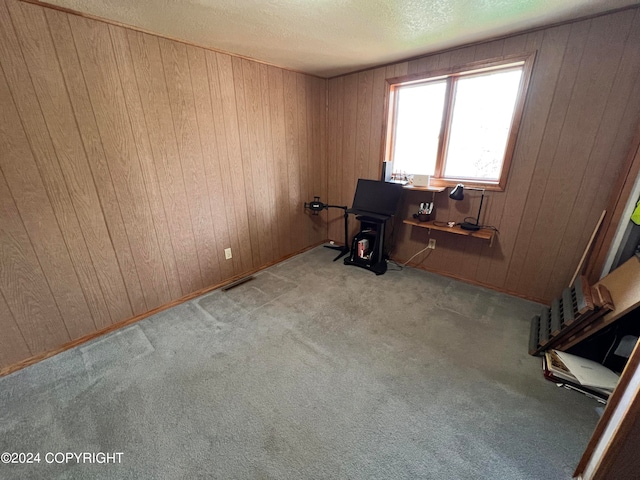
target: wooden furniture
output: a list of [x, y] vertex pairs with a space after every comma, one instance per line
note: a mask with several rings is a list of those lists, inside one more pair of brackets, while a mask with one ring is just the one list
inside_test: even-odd
[[592, 325], [614, 308], [610, 293], [604, 285], [589, 286], [585, 277], [581, 276], [572, 286], [564, 289], [562, 296], [553, 301], [550, 308], [545, 308], [541, 314], [533, 317], [531, 323], [529, 346], [530, 355], [536, 355], [545, 350], [553, 348], [564, 350], [574, 345], [591, 334], [593, 329]]
[[[574, 474], [574, 478], [586, 480], [603, 480], [615, 478], [637, 478], [637, 474], [640, 469], [640, 458], [637, 454], [637, 439], [640, 434], [640, 362], [640, 342], [633, 351], [616, 387], [580, 461]], [[640, 259], [633, 257], [598, 282], [609, 289], [616, 308], [603, 317], [603, 322], [590, 331], [590, 335], [615, 321], [640, 305]]]
[[427, 187], [410, 185], [411, 184], [403, 185], [403, 189], [411, 190], [416, 191], [422, 191], [433, 192], [435, 193], [444, 191], [446, 187], [441, 187], [431, 186], [431, 185]]
[[640, 342], [633, 351], [616, 387], [595, 429], [584, 453], [574, 473], [573, 478], [585, 480], [632, 479], [638, 478], [640, 468], [640, 457], [637, 453], [637, 440], [640, 436]]
[[485, 240], [489, 240], [491, 246], [495, 234], [495, 230], [485, 228], [475, 231], [465, 230], [456, 225], [450, 227], [447, 225], [439, 225], [440, 222], [429, 221], [427, 222], [422, 222], [415, 220], [405, 219], [402, 223], [417, 227], [446, 232], [459, 235], [463, 235], [478, 238]]
[[615, 305], [615, 309], [604, 316], [602, 323], [590, 333], [592, 334], [611, 324], [636, 308], [640, 307], [640, 259], [634, 256], [599, 281], [597, 285], [604, 285], [610, 291], [612, 299]]

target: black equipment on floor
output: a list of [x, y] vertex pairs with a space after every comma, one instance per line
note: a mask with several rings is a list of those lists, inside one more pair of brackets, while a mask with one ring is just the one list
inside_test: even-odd
[[360, 221], [360, 232], [353, 238], [350, 256], [344, 259], [345, 265], [355, 265], [372, 271], [377, 275], [384, 274], [387, 269], [385, 249], [385, 242], [386, 224], [397, 211], [402, 193], [401, 185], [366, 179], [359, 179], [354, 197], [352, 208], [345, 211], [357, 215], [356, 219]]
[[338, 208], [344, 210], [344, 246], [334, 245], [326, 245], [325, 248], [337, 250], [341, 253], [332, 261], [336, 261], [340, 258], [349, 253], [348, 234], [348, 212], [347, 214], [348, 207], [346, 206], [329, 205], [320, 201], [320, 197], [314, 195], [314, 200], [308, 203], [304, 202], [304, 208], [311, 210], [313, 215], [318, 215], [320, 211], [330, 208]]

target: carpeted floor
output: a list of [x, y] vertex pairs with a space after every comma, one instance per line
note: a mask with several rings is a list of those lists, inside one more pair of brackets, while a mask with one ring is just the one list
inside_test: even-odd
[[[40, 464], [0, 464], [0, 478], [86, 478], [355, 479], [569, 479], [598, 419], [595, 401], [553, 385], [542, 377], [540, 360], [526, 354], [530, 318], [540, 305], [410, 268], [376, 277], [368, 271], [331, 261], [336, 252], [319, 247], [259, 273], [254, 280], [227, 292], [215, 291], [4, 378], [0, 379], [0, 452], [40, 452]], [[58, 452], [122, 452], [120, 463], [79, 463]]]

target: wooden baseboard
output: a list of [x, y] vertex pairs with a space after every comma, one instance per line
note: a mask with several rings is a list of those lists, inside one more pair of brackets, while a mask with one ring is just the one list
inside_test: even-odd
[[[470, 284], [482, 287], [502, 293], [514, 296], [545, 305], [549, 306], [547, 301], [543, 299], [526, 295], [521, 293], [502, 288], [489, 284], [470, 279], [448, 272], [423, 266], [416, 263], [409, 263], [407, 266], [434, 273], [461, 281]], [[404, 263], [395, 259], [391, 259], [400, 264]]]
[[77, 346], [109, 333], [137, 322], [155, 314], [190, 300], [196, 297], [225, 286], [246, 276], [251, 275], [313, 248], [319, 245], [325, 244], [328, 240], [324, 240], [268, 263], [260, 267], [235, 276], [217, 284], [198, 290], [173, 301], [163, 305], [144, 313], [119, 322], [66, 343], [55, 349], [38, 354], [16, 363], [0, 369], [0, 378], [32, 365]]

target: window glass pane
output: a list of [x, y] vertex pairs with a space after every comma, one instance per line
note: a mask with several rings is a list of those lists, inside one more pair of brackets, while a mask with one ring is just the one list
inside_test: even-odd
[[433, 175], [434, 171], [438, 147], [438, 143], [442, 120], [446, 88], [446, 80], [417, 85], [412, 85], [398, 88], [396, 92], [398, 96], [396, 115], [396, 128], [392, 154], [394, 172], [405, 172], [409, 174], [416, 174]]
[[500, 177], [506, 146], [510, 130], [522, 72], [522, 67], [506, 71], [463, 77], [457, 80], [444, 172], [445, 177], [480, 179], [498, 181]]

